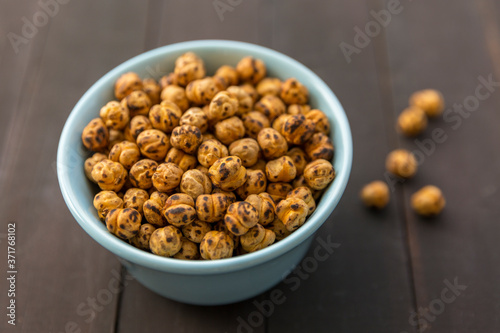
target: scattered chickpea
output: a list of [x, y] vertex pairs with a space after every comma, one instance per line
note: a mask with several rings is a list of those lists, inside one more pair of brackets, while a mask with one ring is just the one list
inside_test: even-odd
[[217, 222], [223, 220], [226, 211], [230, 204], [231, 204], [236, 200], [224, 193], [212, 193], [198, 196], [196, 200], [196, 207], [197, 215], [200, 220], [205, 222], [212, 223]]
[[220, 188], [225, 191], [234, 191], [239, 187], [244, 184], [247, 178], [246, 172], [246, 168], [241, 164], [241, 158], [234, 156], [230, 156], [221, 158], [214, 163], [209, 169], [209, 175], [211, 180], [214, 185]]
[[427, 89], [425, 90], [417, 91], [410, 97], [409, 102], [410, 106], [415, 106], [421, 109], [425, 112], [428, 117], [435, 117], [439, 115], [443, 112], [444, 108], [444, 99], [442, 95], [439, 91], [431, 89]]
[[207, 116], [208, 116], [209, 122], [215, 122], [234, 116], [238, 112], [239, 104], [238, 99], [232, 94], [226, 91], [222, 91], [217, 93], [209, 104]]
[[266, 226], [274, 220], [275, 216], [275, 210], [276, 206], [273, 199], [267, 192], [261, 192], [257, 194], [252, 194], [246, 197], [245, 201], [250, 203], [257, 211], [259, 216], [259, 221], [258, 221], [261, 225]]
[[417, 161], [413, 153], [407, 150], [403, 149], [396, 149], [389, 154], [386, 159], [386, 170], [399, 177], [405, 178], [409, 178], [413, 177], [416, 173], [418, 168]]
[[421, 109], [417, 107], [412, 106], [407, 108], [399, 115], [397, 123], [399, 129], [403, 134], [407, 136], [412, 137], [416, 136], [423, 132], [427, 126], [428, 121], [425, 112]]
[[427, 217], [437, 215], [442, 211], [446, 204], [446, 201], [441, 191], [437, 186], [429, 185], [425, 186], [411, 196], [411, 205], [414, 210], [420, 215]]
[[388, 203], [390, 198], [389, 189], [386, 183], [382, 181], [374, 181], [364, 186], [360, 193], [360, 196], [364, 204], [368, 207], [376, 208], [377, 209], [381, 209], [385, 207]]

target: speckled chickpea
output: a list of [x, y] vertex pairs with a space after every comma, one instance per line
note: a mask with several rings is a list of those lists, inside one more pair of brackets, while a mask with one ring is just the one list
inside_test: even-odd
[[234, 116], [238, 111], [239, 106], [238, 99], [232, 94], [226, 91], [222, 91], [217, 93], [210, 103], [207, 111], [208, 111], [207, 115], [210, 122], [214, 123], [221, 120]]
[[204, 237], [200, 245], [200, 253], [202, 258], [206, 260], [211, 260], [227, 258], [231, 257], [233, 253], [234, 247], [234, 243], [229, 235], [222, 231], [209, 231]]
[[198, 163], [196, 157], [193, 155], [188, 154], [181, 150], [177, 148], [173, 147], [168, 152], [165, 158], [165, 162], [169, 163], [173, 163], [177, 165], [185, 172], [188, 170], [196, 168]]
[[142, 216], [143, 213], [143, 206], [145, 202], [149, 199], [149, 195], [148, 192], [142, 189], [136, 188], [129, 188], [124, 195], [123, 200], [124, 204], [124, 208], [133, 208], [137, 210]]
[[307, 114], [311, 111], [311, 107], [309, 105], [305, 104], [304, 105], [298, 104], [292, 104], [287, 107], [287, 113], [291, 115], [301, 114], [305, 115]]
[[269, 161], [266, 166], [266, 175], [267, 179], [271, 182], [289, 182], [293, 180], [296, 176], [296, 168], [292, 160], [289, 156], [283, 156], [273, 160]]
[[111, 129], [109, 129], [109, 140], [108, 149], [111, 150], [114, 145], [121, 142], [125, 140], [124, 134], [122, 131]]
[[164, 89], [166, 86], [171, 85], [179, 85], [178, 82], [178, 76], [176, 73], [172, 72], [160, 78], [159, 82], [160, 86], [160, 91]]
[[308, 89], [303, 85], [295, 78], [290, 78], [283, 82], [281, 89], [280, 96], [283, 101], [288, 105], [295, 104], [306, 104], [308, 101]]
[[128, 110], [131, 118], [135, 116], [140, 115], [147, 116], [152, 105], [153, 105], [149, 96], [145, 92], [141, 90], [134, 91], [125, 98], [120, 103], [123, 108]]
[[234, 203], [229, 206], [224, 219], [226, 226], [231, 233], [237, 236], [241, 236], [248, 232], [248, 230], [257, 224], [259, 220], [259, 216], [257, 210], [249, 203], [245, 201], [240, 201]]
[[254, 227], [250, 228], [248, 232], [240, 237], [240, 242], [243, 249], [248, 253], [257, 251], [266, 247], [274, 243], [275, 239], [275, 235], [274, 231], [264, 228], [261, 224], [256, 224]]
[[151, 123], [147, 117], [139, 115], [132, 118], [125, 128], [123, 134], [124, 132], [124, 138], [129, 141], [134, 142], [136, 142], [138, 135], [142, 132], [149, 129], [153, 129]]
[[291, 197], [281, 201], [276, 207], [276, 214], [283, 223], [288, 230], [292, 232], [299, 228], [299, 227], [303, 225], [308, 215], [309, 209], [308, 205], [301, 199], [295, 197]]
[[136, 73], [132, 72], [128, 72], [123, 74], [119, 77], [115, 83], [114, 88], [114, 93], [116, 98], [121, 101], [124, 98], [134, 91], [143, 89], [143, 84], [141, 79]]
[[123, 208], [124, 203], [122, 199], [113, 191], [101, 191], [94, 196], [93, 204], [98, 213], [99, 218], [104, 221], [109, 212], [114, 209], [119, 208]]
[[96, 152], [103, 151], [108, 147], [109, 141], [109, 131], [104, 123], [101, 118], [95, 118], [88, 123], [83, 130], [82, 135], [82, 140], [83, 144], [88, 150]]
[[270, 223], [274, 220], [275, 216], [275, 209], [276, 207], [274, 201], [270, 195], [266, 192], [262, 192], [258, 194], [252, 194], [247, 197], [245, 201], [250, 203], [257, 210], [259, 217], [259, 223], [264, 226], [268, 225]]
[[389, 154], [386, 159], [386, 169], [391, 173], [399, 177], [406, 178], [411, 178], [416, 174], [418, 166], [417, 161], [414, 154], [408, 150], [402, 149], [396, 149]]
[[206, 132], [208, 128], [208, 117], [202, 109], [197, 107], [190, 108], [181, 116], [180, 120], [179, 125], [189, 125], [198, 127], [202, 133]]
[[255, 139], [250, 138], [246, 138], [235, 141], [229, 145], [229, 155], [240, 157], [242, 162], [242, 165], [246, 167], [250, 167], [256, 164], [261, 157], [260, 147], [258, 143]]
[[150, 194], [150, 198], [144, 202], [143, 207], [143, 213], [146, 220], [152, 225], [157, 228], [163, 227], [167, 225], [167, 222], [162, 213], [166, 202], [168, 198], [167, 194], [160, 192], [156, 191]]
[[239, 86], [231, 86], [227, 88], [227, 92], [235, 96], [238, 101], [238, 110], [236, 114], [236, 115], [240, 116], [249, 112], [253, 109], [253, 106], [254, 102], [252, 98], [244, 89]]
[[251, 83], [255, 85], [260, 81], [266, 76], [266, 67], [263, 61], [259, 59], [254, 58], [250, 56], [247, 56], [240, 60], [237, 65], [236, 68], [237, 71], [241, 80], [247, 82]]
[[328, 118], [325, 113], [320, 110], [316, 109], [313, 109], [305, 114], [306, 119], [308, 119], [312, 121], [314, 125], [314, 132], [319, 132], [324, 134], [327, 135], [330, 133], [330, 123]]
[[166, 133], [171, 133], [175, 127], [179, 125], [179, 121], [182, 115], [182, 111], [175, 103], [168, 101], [162, 101], [161, 104], [154, 105], [150, 110], [149, 119], [153, 127]]
[[236, 190], [236, 192], [241, 199], [245, 200], [249, 195], [253, 194], [257, 194], [265, 191], [267, 186], [267, 182], [266, 175], [260, 170], [247, 170], [247, 179], [245, 183]]
[[217, 222], [212, 225], [212, 230], [218, 231], [222, 231], [226, 233], [233, 241], [235, 250], [239, 246], [240, 242], [240, 236], [237, 236], [228, 231], [226, 224], [223, 220]]
[[163, 160], [171, 146], [169, 137], [161, 131], [156, 129], [151, 129], [142, 131], [137, 137], [136, 141], [139, 148], [142, 154], [148, 158], [158, 161]]
[[241, 117], [245, 128], [245, 134], [251, 138], [256, 139], [260, 131], [264, 128], [270, 127], [270, 122], [268, 118], [262, 113], [257, 111], [252, 111], [245, 114]]
[[212, 184], [209, 177], [205, 174], [198, 170], [194, 169], [186, 171], [183, 175], [181, 179], [180, 188], [181, 192], [189, 195], [195, 200], [199, 195], [206, 194], [210, 194], [212, 191]]
[[435, 117], [439, 115], [443, 112], [444, 108], [444, 99], [442, 95], [439, 91], [431, 89], [427, 89], [425, 90], [417, 91], [410, 97], [409, 102], [410, 106], [415, 106], [421, 109], [425, 112], [428, 117]]
[[197, 165], [195, 169], [196, 169], [202, 172], [208, 176], [209, 175], [208, 170], [208, 168], [204, 166], [200, 165]]
[[176, 59], [174, 72], [177, 76], [177, 83], [181, 86], [187, 86], [190, 82], [194, 80], [203, 78], [206, 74], [204, 64], [202, 59], [192, 52], [187, 52]]
[[152, 181], [152, 177], [158, 166], [158, 164], [156, 161], [149, 159], [142, 159], [133, 165], [129, 172], [129, 178], [132, 186], [143, 189], [150, 189], [153, 185]]
[[304, 146], [304, 149], [306, 153], [311, 160], [324, 159], [330, 161], [333, 159], [334, 153], [334, 147], [332, 142], [330, 138], [326, 135], [320, 132], [314, 134], [306, 143]]
[[103, 160], [108, 158], [107, 155], [100, 153], [94, 153], [91, 157], [87, 158], [84, 164], [84, 168], [85, 174], [89, 180], [93, 181], [92, 182], [96, 183], [96, 182], [92, 177], [92, 171], [94, 166], [99, 162]]
[[161, 100], [160, 98], [161, 90], [162, 90], [158, 82], [154, 79], [150, 78], [145, 78], [147, 79], [143, 79], [143, 90], [148, 96], [152, 105], [159, 104]]
[[184, 88], [176, 85], [167, 85], [161, 92], [161, 100], [170, 102], [176, 104], [182, 112], [183, 112], [189, 108], [189, 100], [187, 96]]
[[219, 159], [209, 168], [209, 175], [212, 182], [215, 186], [220, 188], [225, 191], [233, 191], [244, 184], [247, 178], [246, 173], [246, 169], [241, 163], [241, 158], [234, 156], [230, 156]]
[[272, 123], [276, 118], [285, 113], [286, 107], [282, 100], [278, 97], [273, 95], [267, 95], [263, 97], [255, 104], [254, 108], [268, 117]]
[[112, 129], [121, 130], [126, 126], [130, 119], [129, 110], [118, 102], [116, 101], [110, 101], [104, 106], [100, 109], [100, 116], [103, 121], [107, 127]]
[[278, 117], [272, 122], [272, 128], [276, 130], [281, 134], [285, 123], [292, 115], [287, 114], [283, 114]]
[[273, 222], [272, 222], [266, 226], [267, 229], [272, 230], [275, 234], [276, 241], [280, 241], [289, 236], [292, 232], [288, 230], [281, 220], [277, 217], [276, 217]]
[[198, 245], [187, 239], [187, 238], [183, 237], [181, 241], [182, 242], [181, 249], [172, 257], [174, 258], [184, 260], [195, 260], [199, 259], [200, 255], [199, 252]]
[[216, 139], [210, 139], [203, 142], [199, 147], [197, 154], [197, 158], [199, 163], [203, 166], [208, 168], [212, 166], [218, 159], [228, 156], [228, 150], [226, 146]]
[[400, 132], [409, 137], [413, 137], [418, 135], [426, 129], [428, 122], [426, 113], [421, 109], [415, 106], [411, 106], [402, 111], [402, 112], [398, 117], [397, 124], [397, 128]]
[[170, 140], [171, 145], [176, 148], [180, 149], [189, 154], [195, 154], [199, 146], [202, 142], [202, 135], [200, 129], [194, 126], [188, 125], [182, 125], [175, 128], [172, 132]]
[[179, 186], [183, 171], [180, 167], [173, 163], [161, 163], [157, 168], [152, 177], [152, 181], [153, 185], [158, 191], [163, 192], [168, 192], [174, 189]]
[[232, 204], [234, 201], [231, 196], [229, 196], [224, 193], [213, 193], [211, 194], [201, 195], [197, 197], [196, 202], [196, 209], [197, 215], [200, 220], [205, 222], [212, 223], [217, 222], [223, 220], [226, 211], [230, 204]]
[[272, 95], [279, 96], [281, 89], [282, 81], [280, 80], [281, 79], [268, 77], [263, 79], [257, 84], [256, 89], [259, 95], [261, 96], [268, 95]]
[[166, 202], [164, 207], [163, 214], [167, 221], [171, 224], [177, 227], [182, 227], [195, 220], [197, 216], [196, 214], [195, 205], [194, 201], [192, 197], [186, 194], [182, 193], [176, 193], [168, 198]]
[[244, 137], [245, 133], [245, 129], [244, 125], [242, 121], [239, 117], [235, 116], [228, 118], [218, 122], [215, 125], [215, 134], [216, 138], [224, 144], [228, 145], [235, 141], [240, 139]]
[[256, 89], [252, 84], [248, 83], [244, 83], [239, 86], [248, 93], [251, 97], [254, 103], [259, 99], [259, 96]]
[[171, 257], [178, 253], [182, 246], [182, 235], [181, 231], [177, 228], [173, 226], [167, 226], [165, 227], [156, 229], [151, 235], [149, 244], [151, 249], [152, 253], [162, 256], [167, 257]]
[[257, 140], [265, 158], [270, 159], [275, 159], [284, 155], [288, 150], [288, 145], [285, 139], [279, 132], [274, 129], [270, 128], [265, 128], [258, 134]]
[[382, 181], [373, 181], [363, 187], [360, 193], [360, 197], [364, 204], [368, 207], [372, 208], [381, 209], [385, 207], [388, 203], [390, 198], [389, 189], [386, 183]]
[[122, 188], [125, 183], [127, 179], [127, 170], [123, 166], [123, 165], [117, 162], [114, 162], [108, 159], [104, 159], [95, 165], [92, 171], [92, 177], [97, 183], [102, 190], [108, 190], [118, 192]]
[[115, 162], [119, 162], [128, 170], [136, 163], [139, 161], [141, 154], [139, 148], [135, 143], [128, 141], [122, 141], [122, 142], [115, 144], [111, 150], [109, 154], [109, 159]]
[[306, 154], [302, 149], [298, 147], [294, 147], [287, 152], [286, 155], [290, 157], [296, 168], [297, 173], [296, 171], [297, 176], [302, 175], [305, 167], [308, 162], [308, 158]]
[[302, 187], [294, 188], [293, 190], [288, 193], [286, 199], [291, 198], [297, 198], [301, 199], [306, 203], [308, 207], [308, 211], [307, 215], [309, 216], [310, 215], [315, 211], [316, 207], [316, 203], [311, 190], [310, 188], [304, 186]]
[[202, 79], [195, 80], [189, 83], [186, 88], [186, 95], [189, 100], [194, 103], [198, 105], [204, 105], [209, 104], [212, 99], [220, 90], [215, 81], [212, 77], [206, 77]]
[[151, 236], [156, 229], [153, 225], [147, 223], [141, 225], [139, 231], [136, 236], [130, 239], [130, 244], [139, 249], [146, 251], [150, 251], [150, 247], [149, 243]]
[[307, 164], [304, 170], [304, 177], [309, 187], [314, 190], [321, 190], [325, 188], [332, 182], [335, 177], [335, 171], [332, 165], [329, 161], [322, 159], [318, 159]]
[[274, 183], [269, 181], [266, 191], [272, 198], [276, 204], [280, 202], [282, 200], [286, 198], [286, 196], [293, 188], [291, 184], [283, 182], [278, 182]]
[[137, 235], [139, 231], [141, 224], [141, 217], [140, 213], [136, 210], [132, 208], [117, 208], [110, 211], [106, 217], [106, 226], [109, 231], [116, 236], [122, 239], [127, 240]]
[[181, 229], [184, 236], [189, 240], [195, 243], [200, 243], [207, 232], [211, 231], [212, 229], [211, 225], [209, 223], [201, 221], [197, 219], [195, 219], [195, 220], [184, 226]]
[[282, 135], [284, 136], [288, 143], [297, 145], [301, 145], [305, 143], [310, 139], [314, 132], [315, 126], [312, 120], [308, 119], [303, 115], [293, 115], [286, 119], [281, 130]]
[[265, 168], [267, 163], [266, 160], [262, 159], [259, 159], [256, 164], [246, 169], [259, 170], [260, 170], [264, 172], [265, 174]]
[[227, 65], [223, 65], [216, 70], [214, 77], [219, 83], [221, 86], [221, 88], [225, 89], [230, 86], [239, 84], [239, 77], [238, 73], [235, 68], [232, 67]]
[[416, 212], [420, 215], [427, 217], [437, 215], [442, 211], [446, 204], [446, 201], [441, 191], [437, 186], [429, 185], [425, 186], [411, 196], [411, 205], [415, 212]]
[[222, 189], [217, 187], [213, 187], [212, 194], [216, 194], [217, 193], [225, 195], [227, 197], [227, 201], [231, 204], [235, 202], [236, 202], [236, 196], [234, 192], [231, 192], [223, 190]]

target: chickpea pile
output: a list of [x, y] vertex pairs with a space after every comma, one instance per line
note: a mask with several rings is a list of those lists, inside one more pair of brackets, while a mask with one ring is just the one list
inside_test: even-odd
[[97, 118], [91, 120], [82, 133], [82, 144], [93, 153], [84, 163], [85, 175], [101, 189], [94, 197], [94, 208], [110, 232], [137, 248], [157, 255], [187, 260], [215, 260], [257, 251], [283, 239], [302, 226], [313, 212], [323, 191], [336, 178], [332, 163], [334, 146], [329, 136], [330, 122], [325, 113], [308, 105], [309, 90], [293, 77], [286, 80], [266, 76], [267, 70], [263, 61], [249, 56], [242, 59], [233, 67], [226, 65], [219, 67], [212, 76], [208, 76], [202, 59], [191, 51], [177, 58], [172, 72], [156, 81], [150, 78], [142, 79], [134, 72], [124, 73], [114, 84], [115, 99], [103, 105]]

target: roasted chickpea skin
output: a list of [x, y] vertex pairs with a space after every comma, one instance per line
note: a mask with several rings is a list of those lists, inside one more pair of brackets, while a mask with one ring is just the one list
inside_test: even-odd
[[276, 207], [276, 214], [283, 223], [288, 230], [292, 232], [299, 228], [299, 227], [303, 225], [308, 215], [309, 209], [308, 205], [301, 199], [295, 197], [291, 197], [281, 201]]
[[231, 233], [237, 236], [241, 236], [248, 232], [248, 230], [257, 224], [259, 220], [258, 212], [251, 204], [245, 201], [241, 201], [231, 204], [228, 208], [224, 220], [226, 226]]
[[314, 190], [322, 190], [328, 186], [332, 182], [335, 177], [335, 171], [332, 165], [329, 161], [322, 159], [318, 159], [314, 161], [307, 164], [304, 170], [304, 176], [305, 180], [310, 188]]
[[289, 236], [292, 232], [288, 230], [281, 220], [277, 217], [276, 217], [273, 222], [272, 222], [266, 226], [267, 229], [272, 230], [275, 234], [276, 241], [279, 241]]
[[301, 145], [305, 143], [310, 139], [314, 132], [314, 123], [303, 115], [292, 115], [286, 119], [281, 130], [282, 135], [284, 136], [288, 143], [297, 145]]
[[179, 166], [184, 172], [188, 170], [196, 168], [197, 164], [197, 160], [195, 156], [186, 153], [182, 150], [172, 147], [168, 152], [165, 158], [165, 162], [169, 163], [173, 163]]
[[119, 162], [128, 170], [136, 163], [139, 161], [141, 154], [139, 148], [135, 143], [127, 141], [122, 141], [122, 142], [115, 144], [111, 150], [109, 154], [109, 159], [115, 162]]
[[145, 251], [150, 251], [149, 241], [150, 241], [151, 236], [156, 229], [153, 225], [147, 223], [141, 225], [138, 234], [134, 237], [129, 240], [130, 244], [137, 248], [138, 248]]
[[223, 220], [226, 211], [230, 204], [231, 204], [235, 201], [232, 197], [227, 195], [224, 193], [213, 193], [211, 194], [201, 195], [197, 197], [196, 202], [196, 207], [197, 215], [200, 220], [205, 222], [212, 223], [217, 222]]
[[136, 142], [138, 135], [142, 132], [149, 129], [153, 129], [151, 123], [147, 117], [145, 116], [138, 115], [138, 116], [133, 117], [127, 125], [124, 130], [124, 138], [129, 141], [132, 142]]
[[182, 235], [181, 231], [177, 228], [173, 226], [168, 226], [156, 229], [151, 235], [149, 244], [151, 251], [155, 254], [166, 257], [171, 257], [178, 253], [182, 246]]
[[241, 119], [235, 116], [221, 121], [215, 124], [215, 134], [216, 138], [224, 144], [227, 145], [231, 144], [231, 143], [244, 137], [245, 133], [245, 128]]
[[246, 138], [235, 141], [229, 145], [229, 155], [240, 157], [242, 162], [242, 165], [246, 167], [250, 167], [256, 164], [261, 156], [260, 147], [258, 143], [255, 139]]
[[127, 240], [137, 235], [139, 231], [141, 224], [141, 217], [140, 213], [136, 210], [132, 208], [118, 208], [110, 211], [106, 217], [106, 226], [109, 231], [116, 236], [122, 239]]
[[195, 200], [199, 195], [206, 194], [210, 194], [212, 190], [212, 184], [209, 177], [205, 174], [198, 170], [194, 169], [186, 171], [183, 175], [181, 179], [180, 188], [181, 192], [189, 195]]
[[231, 257], [233, 253], [234, 247], [234, 243], [229, 235], [222, 231], [209, 231], [204, 237], [200, 245], [200, 253], [202, 258], [206, 260], [211, 260], [227, 258]]
[[177, 227], [182, 227], [195, 220], [197, 216], [196, 213], [194, 201], [192, 197], [186, 194], [182, 193], [176, 193], [168, 198], [165, 204], [163, 214], [167, 221], [171, 224]]
[[179, 126], [179, 121], [182, 115], [181, 109], [175, 103], [168, 101], [162, 101], [163, 103], [155, 105], [150, 109], [149, 118], [153, 128], [160, 130], [166, 133], [171, 133], [175, 127]]
[[322, 133], [315, 133], [305, 145], [304, 149], [308, 156], [311, 160], [324, 159], [329, 161], [333, 159], [334, 153], [334, 147], [332, 142], [330, 138], [326, 135]]
[[127, 179], [127, 170], [120, 163], [116, 162], [106, 159], [104, 159], [95, 165], [92, 171], [92, 177], [97, 183], [102, 190], [108, 190], [118, 192], [122, 188], [125, 183]]
[[187, 52], [176, 59], [175, 64], [174, 72], [177, 77], [177, 83], [181, 86], [186, 86], [192, 81], [198, 79], [202, 79], [206, 73], [203, 61], [197, 55], [192, 52]]
[[184, 260], [194, 260], [199, 259], [200, 256], [198, 248], [198, 245], [184, 237], [183, 237], [181, 241], [182, 242], [181, 249], [172, 257], [174, 258]]
[[83, 144], [88, 150], [96, 152], [104, 151], [108, 147], [109, 141], [109, 131], [104, 123], [101, 118], [95, 118], [90, 121], [82, 131], [82, 140]]
[[94, 197], [93, 204], [98, 213], [99, 218], [104, 221], [109, 212], [114, 209], [119, 208], [123, 208], [123, 200], [113, 191], [101, 191]]
[[260, 131], [264, 128], [270, 127], [270, 122], [268, 118], [262, 113], [257, 111], [251, 111], [251, 112], [244, 114], [241, 118], [243, 122], [245, 129], [245, 134], [251, 138], [256, 139]]
[[161, 92], [161, 100], [164, 101], [173, 103], [179, 107], [182, 112], [186, 111], [189, 107], [189, 100], [186, 94], [185, 89], [179, 86], [175, 85], [167, 85]]
[[160, 98], [161, 90], [162, 90], [160, 86], [157, 81], [151, 78], [147, 78], [143, 80], [143, 90], [148, 96], [152, 105], [159, 104], [161, 100]]
[[219, 159], [209, 168], [209, 176], [212, 182], [215, 186], [220, 188], [225, 191], [233, 191], [244, 184], [247, 178], [246, 173], [246, 169], [241, 163], [241, 158], [234, 156], [230, 156]]
[[115, 83], [114, 89], [115, 97], [120, 101], [126, 97], [134, 91], [143, 89], [143, 84], [141, 78], [137, 74], [132, 72], [122, 74]]
[[382, 181], [373, 181], [363, 187], [360, 193], [360, 197], [364, 204], [368, 207], [372, 208], [381, 209], [385, 207], [388, 203], [390, 198], [389, 189], [386, 183]]
[[325, 114], [325, 113], [320, 110], [316, 109], [312, 109], [314, 110], [311, 110], [305, 114], [306, 119], [308, 119], [312, 121], [315, 127], [313, 132], [319, 132], [324, 134], [327, 135], [330, 133], [330, 124], [329, 120]]
[[308, 208], [308, 216], [312, 214], [316, 208], [316, 203], [311, 190], [307, 187], [303, 186], [304, 187], [300, 187], [296, 188], [288, 193], [286, 198], [297, 198], [301, 199], [307, 204]]
[[237, 85], [239, 82], [239, 78], [238, 73], [235, 68], [232, 67], [227, 65], [223, 65], [216, 70], [214, 77], [217, 81], [221, 82], [222, 86], [221, 87], [225, 89], [226, 88], [233, 85]]
[[297, 173], [296, 171], [297, 176], [303, 175], [303, 171], [305, 167], [308, 162], [308, 158], [306, 154], [302, 149], [298, 147], [294, 147], [287, 152], [286, 155], [290, 157], [296, 168]]
[[260, 170], [247, 170], [247, 179], [245, 183], [236, 190], [237, 195], [244, 200], [251, 194], [258, 194], [265, 191], [267, 186], [267, 182], [266, 175]]
[[286, 196], [293, 188], [291, 184], [283, 182], [279, 182], [273, 183], [274, 182], [269, 182], [267, 187], [266, 192], [271, 196], [275, 203], [279, 203], [282, 200], [286, 198]]
[[277, 159], [269, 161], [266, 166], [266, 173], [267, 179], [271, 182], [289, 182], [293, 180], [296, 176], [296, 168], [292, 160], [289, 156], [283, 156]]
[[260, 81], [266, 76], [266, 67], [263, 61], [259, 59], [254, 58], [250, 56], [247, 56], [240, 60], [237, 65], [236, 68], [240, 78], [243, 81], [249, 82], [255, 85]]
[[247, 197], [245, 201], [250, 203], [257, 210], [259, 217], [259, 223], [264, 226], [268, 225], [270, 223], [274, 220], [275, 216], [275, 209], [276, 207], [274, 201], [270, 195], [266, 192], [262, 192], [258, 194], [252, 194]]
[[126, 208], [131, 208], [136, 209], [142, 216], [143, 212], [143, 206], [145, 202], [149, 199], [149, 195], [148, 192], [142, 189], [136, 188], [129, 188], [124, 195], [123, 200], [125, 209]]
[[416, 91], [410, 98], [409, 103], [411, 106], [415, 106], [421, 109], [425, 112], [428, 117], [435, 117], [439, 115], [443, 112], [444, 108], [444, 99], [442, 95], [439, 91], [431, 89], [425, 89], [427, 90]]
[[94, 166], [99, 162], [103, 160], [108, 158], [105, 154], [99, 153], [94, 153], [91, 157], [87, 158], [84, 164], [84, 170], [86, 175], [88, 179], [95, 183], [97, 182], [92, 178], [92, 171]]
[[400, 132], [409, 137], [414, 137], [418, 135], [423, 132], [426, 128], [428, 122], [426, 113], [421, 109], [417, 107], [411, 106], [402, 111], [402, 112], [398, 117], [397, 124], [397, 128]]
[[175, 164], [171, 163], [161, 163], [157, 168], [152, 177], [152, 181], [153, 185], [158, 191], [163, 192], [168, 192], [176, 188], [180, 183], [183, 171], [180, 167]]
[[411, 196], [411, 205], [415, 212], [416, 212], [420, 215], [427, 217], [438, 215], [442, 211], [446, 204], [446, 201], [441, 191], [437, 186], [429, 185], [422, 188]]
[[183, 150], [186, 154], [195, 154], [199, 146], [202, 142], [202, 135], [200, 129], [194, 126], [188, 125], [183, 125], [175, 128], [172, 132], [170, 140], [171, 145], [176, 148]]
[[288, 78], [282, 85], [280, 95], [281, 99], [288, 105], [295, 104], [306, 104], [308, 101], [308, 96], [309, 94], [307, 88], [303, 85], [295, 78]]
[[206, 132], [208, 129], [208, 118], [201, 108], [196, 107], [192, 107], [183, 114], [180, 119], [179, 125], [189, 125], [198, 127], [202, 133]]
[[147, 190], [153, 186], [152, 177], [158, 167], [158, 163], [156, 161], [149, 159], [142, 159], [133, 165], [129, 172], [129, 178], [132, 186], [143, 189]]
[[276, 235], [272, 230], [265, 229], [262, 225], [258, 224], [253, 227], [245, 234], [240, 237], [240, 242], [243, 249], [244, 250], [249, 253], [265, 248], [274, 243]]
[[227, 88], [227, 92], [233, 95], [238, 101], [238, 110], [236, 114], [240, 116], [251, 111], [253, 107], [254, 102], [252, 98], [244, 89], [239, 86], [231, 86]]
[[167, 135], [161, 131], [154, 129], [142, 131], [137, 138], [137, 144], [142, 154], [148, 158], [157, 161], [163, 160], [167, 153], [170, 148], [170, 141]]
[[396, 149], [389, 154], [386, 159], [386, 169], [391, 173], [399, 177], [406, 178], [411, 178], [416, 174], [418, 166], [417, 161], [414, 154], [407, 150], [403, 149]]
[[201, 221], [197, 219], [182, 227], [182, 232], [185, 237], [189, 240], [195, 243], [200, 243], [205, 235], [207, 233], [212, 230], [211, 226], [209, 223]]
[[122, 100], [120, 104], [124, 108], [128, 110], [131, 118], [140, 115], [147, 116], [152, 105], [153, 105], [149, 96], [144, 91], [138, 90], [133, 92]]
[[292, 104], [287, 107], [287, 113], [291, 115], [295, 115], [300, 114], [306, 115], [311, 111], [312, 111], [310, 106], [306, 104], [307, 105], [294, 104]]
[[264, 96], [255, 104], [254, 109], [262, 113], [272, 122], [281, 115], [285, 113], [286, 107], [282, 100], [278, 97], [273, 95]]
[[257, 140], [265, 158], [268, 159], [275, 159], [284, 155], [288, 150], [288, 145], [285, 139], [279, 132], [272, 128], [266, 128], [261, 130], [257, 138]]
[[226, 91], [221, 91], [215, 95], [209, 105], [207, 114], [209, 121], [214, 123], [221, 120], [234, 116], [238, 112], [239, 104], [238, 99], [232, 94]]
[[282, 81], [280, 80], [281, 79], [268, 77], [263, 79], [257, 84], [256, 89], [259, 95], [261, 96], [268, 95], [272, 95], [279, 96], [281, 89]]
[[168, 198], [167, 194], [160, 192], [156, 191], [150, 194], [150, 198], [144, 202], [143, 207], [143, 213], [146, 220], [152, 225], [156, 228], [163, 227], [167, 225], [167, 221], [163, 216], [163, 209]]
[[186, 88], [186, 95], [189, 100], [194, 103], [198, 105], [204, 105], [209, 104], [212, 99], [220, 90], [217, 86], [215, 80], [210, 77], [206, 77], [206, 78], [195, 80], [189, 83]]

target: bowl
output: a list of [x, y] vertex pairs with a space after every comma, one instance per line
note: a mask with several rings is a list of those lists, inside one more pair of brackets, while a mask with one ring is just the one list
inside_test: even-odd
[[[216, 305], [236, 302], [256, 296], [277, 284], [299, 263], [308, 250], [316, 232], [327, 219], [338, 203], [348, 182], [352, 161], [352, 139], [348, 120], [339, 101], [325, 83], [314, 73], [296, 60], [271, 49], [243, 42], [216, 40], [198, 40], [168, 45], [141, 54], [121, 64], [100, 78], [81, 98], [68, 117], [60, 138], [57, 156], [57, 170], [60, 187], [67, 206], [78, 223], [94, 240], [116, 255], [132, 276], [147, 288], [167, 298], [186, 303], [201, 305]], [[208, 76], [213, 74], [216, 68], [224, 64], [235, 66], [240, 59], [249, 55], [262, 59], [266, 64], [269, 76], [285, 79], [294, 76], [310, 90], [310, 105], [325, 112], [331, 123], [333, 141], [336, 149], [333, 164], [337, 174], [335, 179], [325, 191], [316, 209], [303, 226], [286, 238], [264, 249], [245, 255], [214, 261], [188, 261], [162, 257], [137, 249], [108, 232], [104, 223], [100, 221], [93, 205], [93, 198], [98, 189], [85, 177], [83, 165], [89, 154], [84, 148], [81, 139], [81, 132], [89, 121], [98, 116], [100, 108], [114, 98], [113, 87], [115, 80], [125, 72], [134, 71], [142, 77], [161, 76], [173, 70], [175, 58], [188, 51], [193, 51], [205, 61]]]

